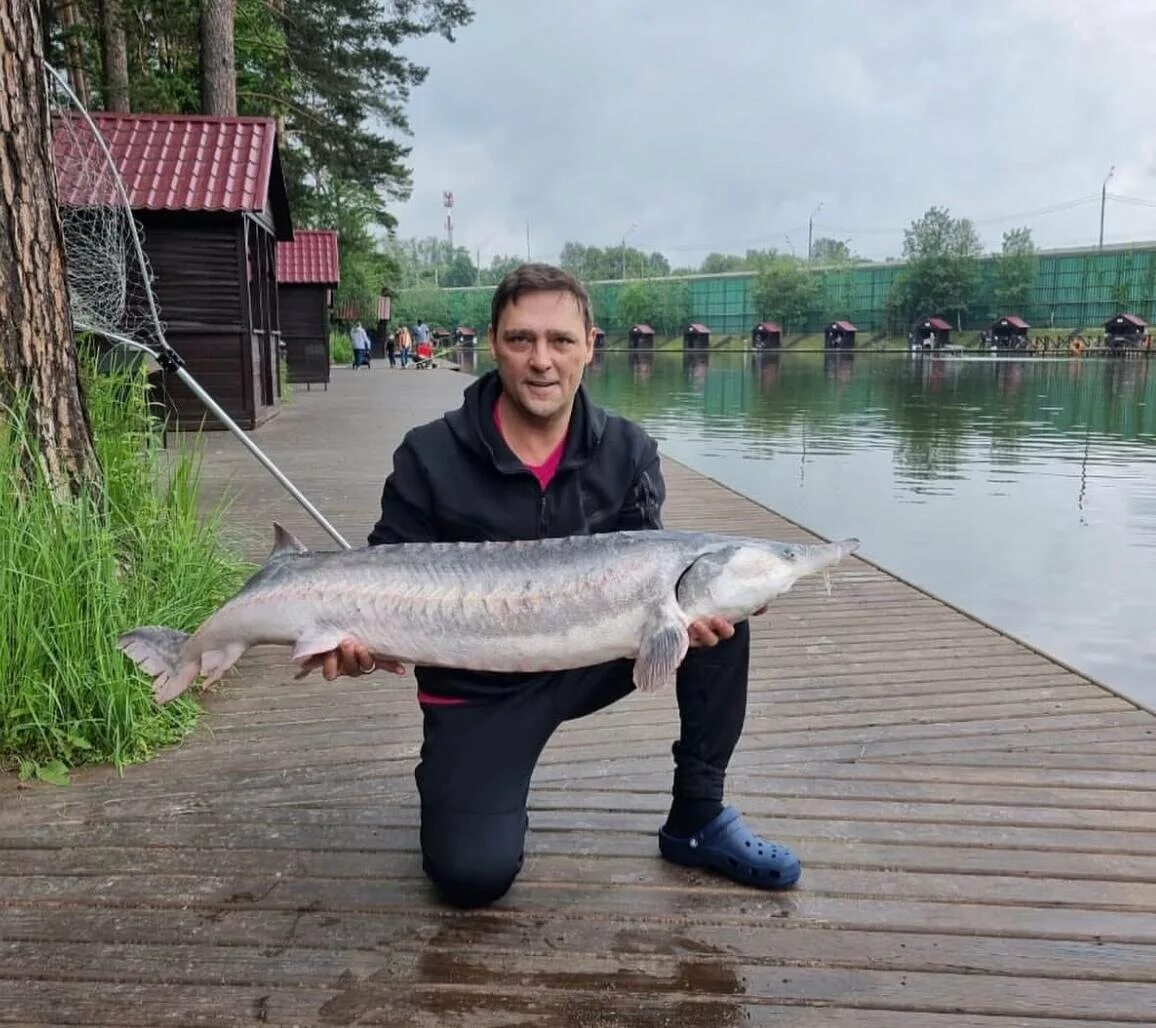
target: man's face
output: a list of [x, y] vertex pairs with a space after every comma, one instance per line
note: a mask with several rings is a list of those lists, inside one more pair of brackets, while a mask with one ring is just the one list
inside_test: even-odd
[[543, 291], [526, 294], [503, 309], [497, 326], [490, 326], [490, 345], [507, 399], [531, 420], [549, 421], [569, 415], [585, 367], [593, 358], [593, 329], [588, 331], [577, 299], [566, 291]]

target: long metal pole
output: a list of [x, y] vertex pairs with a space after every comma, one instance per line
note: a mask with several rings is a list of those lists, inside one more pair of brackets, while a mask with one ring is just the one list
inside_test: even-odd
[[1106, 197], [1106, 180], [1102, 188], [1099, 236], [1099, 249], [1102, 250], [1103, 244]]
[[[155, 350], [136, 341], [98, 326], [90, 326], [93, 330], [115, 342], [141, 351], [155, 358], [164, 370], [174, 372], [221, 422], [225, 425], [291, 495], [343, 549], [351, 549], [350, 545], [330, 523], [256, 445], [240, 427], [200, 385], [186, 369], [182, 358], [166, 341], [150, 284], [147, 277], [148, 265], [138, 234], [130, 221], [132, 240], [143, 277], [150, 312], [156, 331], [160, 350]], [[88, 124], [112, 172], [112, 178], [125, 210], [132, 219], [132, 207], [118, 170], [102, 134], [60, 73], [46, 63], [47, 70], [67, 93]]]

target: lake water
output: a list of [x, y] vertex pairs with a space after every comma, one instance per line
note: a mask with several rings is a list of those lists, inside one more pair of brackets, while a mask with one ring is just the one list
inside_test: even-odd
[[821, 353], [717, 354], [695, 359], [677, 352], [640, 355], [600, 353], [586, 380], [597, 401], [646, 425], [666, 453], [827, 537], [858, 536], [867, 558], [1150, 706], [1156, 707], [1156, 363], [1145, 359], [1062, 360]]

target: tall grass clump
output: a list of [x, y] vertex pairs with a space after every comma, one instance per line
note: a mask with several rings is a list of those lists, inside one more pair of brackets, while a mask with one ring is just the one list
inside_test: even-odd
[[330, 350], [331, 364], [351, 364], [353, 355], [351, 337], [346, 332], [330, 331]]
[[148, 681], [113, 645], [119, 633], [142, 624], [164, 624], [187, 630], [195, 626], [237, 588], [247, 568], [219, 542], [220, 506], [206, 517], [198, 516], [200, 451], [185, 447], [165, 453], [158, 425], [150, 412], [143, 365], [100, 375], [87, 357], [84, 372], [87, 404], [104, 485], [80, 497], [63, 499], [47, 478], [20, 465], [31, 440], [19, 410], [0, 411], [0, 663], [0, 766], [54, 781], [65, 780], [68, 767], [87, 762], [112, 762], [119, 766], [146, 758], [161, 745], [181, 739], [195, 723], [198, 707], [184, 697], [162, 707], [152, 700]]

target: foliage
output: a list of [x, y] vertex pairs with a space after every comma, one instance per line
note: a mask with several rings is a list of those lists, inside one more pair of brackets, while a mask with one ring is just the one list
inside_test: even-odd
[[496, 285], [505, 275], [514, 270], [525, 262], [524, 258], [518, 256], [496, 255], [492, 258], [489, 268], [482, 270], [480, 276], [480, 285]]
[[910, 323], [914, 318], [927, 315], [959, 316], [966, 312], [977, 290], [980, 279], [979, 258], [983, 250], [971, 220], [952, 218], [945, 208], [932, 207], [906, 230], [903, 252], [907, 264], [894, 283], [887, 304], [890, 316], [902, 323]]
[[423, 320], [433, 327], [441, 326], [452, 330], [450, 323], [452, 316], [449, 294], [445, 291], [431, 286], [421, 286], [400, 291], [394, 298], [391, 321], [396, 325], [404, 324], [414, 325]]
[[1022, 312], [1027, 308], [1038, 267], [1038, 258], [1029, 227], [1021, 227], [1004, 233], [1001, 252], [995, 259], [995, 282], [994, 293], [996, 302], [1001, 312]]
[[674, 334], [682, 330], [691, 318], [691, 295], [687, 282], [673, 281], [638, 281], [628, 283], [619, 290], [614, 322], [623, 326], [639, 323], [650, 324], [658, 333]]
[[95, 374], [93, 362], [85, 361], [85, 390], [98, 454], [104, 473], [104, 490], [63, 501], [44, 478], [17, 492], [13, 471], [23, 432], [18, 408], [0, 427], [0, 621], [6, 628], [0, 635], [0, 765], [20, 766], [23, 773], [61, 782], [69, 765], [110, 760], [118, 765], [146, 758], [157, 746], [180, 739], [193, 726], [197, 707], [186, 697], [159, 708], [152, 699], [148, 681], [113, 647], [118, 634], [136, 625], [161, 623], [188, 630], [194, 627], [240, 584], [243, 567], [224, 551], [218, 539], [219, 509], [199, 517], [199, 457], [189, 449], [166, 457], [147, 405], [147, 384], [141, 364], [110, 375]]
[[625, 247], [620, 243], [601, 248], [570, 241], [563, 245], [559, 258], [559, 266], [584, 281], [598, 281], [631, 278], [645, 279], [667, 277], [670, 273], [670, 263], [664, 255], [656, 251], [648, 254], [633, 247]]
[[792, 257], [780, 255], [762, 262], [752, 290], [752, 295], [758, 319], [771, 319], [780, 323], [786, 333], [790, 330], [790, 325], [802, 323], [819, 295], [819, 279], [809, 270], [804, 262]]
[[845, 241], [827, 237], [822, 237], [814, 240], [811, 250], [811, 258], [814, 263], [828, 265], [849, 263], [862, 259], [853, 252]]
[[713, 252], [708, 254], [702, 261], [698, 271], [703, 274], [718, 274], [749, 270], [744, 258], [738, 255]]

